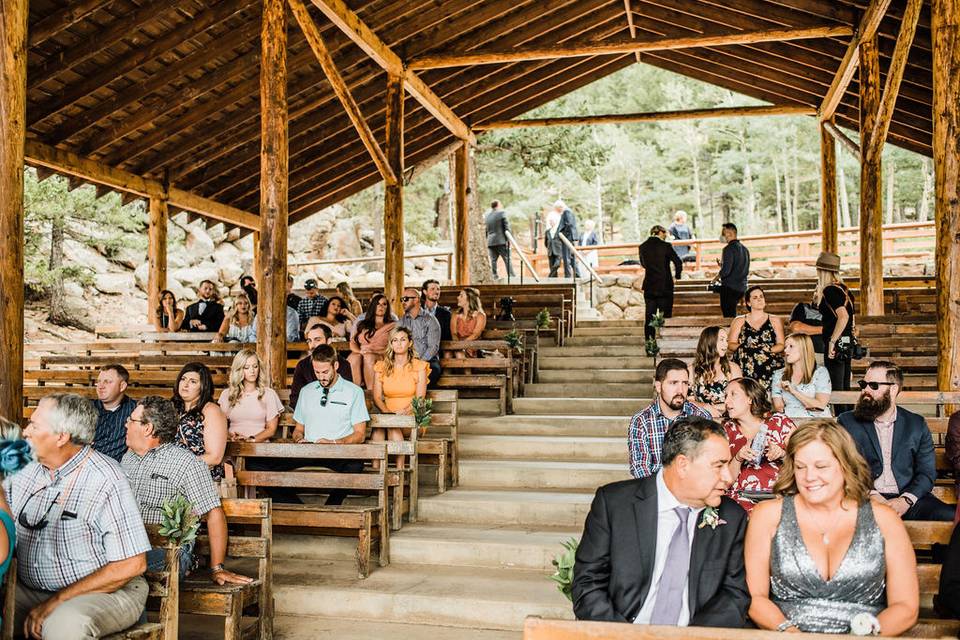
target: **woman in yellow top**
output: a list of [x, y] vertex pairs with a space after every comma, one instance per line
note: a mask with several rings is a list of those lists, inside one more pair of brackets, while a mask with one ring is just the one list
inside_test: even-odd
[[[428, 363], [417, 358], [411, 331], [405, 327], [395, 327], [391, 333], [383, 359], [374, 365], [373, 401], [381, 412], [402, 415], [413, 415], [412, 401], [414, 397], [425, 398], [429, 367]], [[385, 436], [392, 441], [402, 441], [404, 437], [401, 429], [373, 429], [370, 440], [376, 442], [383, 441]], [[402, 457], [398, 457], [398, 466], [403, 467], [406, 460]]]

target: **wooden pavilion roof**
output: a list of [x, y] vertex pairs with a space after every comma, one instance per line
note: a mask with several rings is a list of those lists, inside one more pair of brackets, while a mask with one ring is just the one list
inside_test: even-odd
[[[259, 66], [260, 2], [256, 0], [30, 0], [27, 127], [29, 139], [141, 176], [172, 183], [182, 190], [255, 214], [259, 205]], [[653, 36], [687, 36], [707, 33], [832, 25], [856, 28], [866, 4], [846, 0], [346, 0], [349, 7], [405, 62], [430, 54]], [[293, 223], [382, 179], [294, 20], [290, 19], [288, 44], [290, 165], [289, 212]], [[849, 37], [645, 52], [638, 57], [643, 62], [773, 103], [819, 107], [846, 50]], [[421, 70], [417, 75], [469, 126], [514, 117], [637, 61], [634, 53]], [[889, 133], [889, 142], [930, 156], [932, 90], [930, 16], [924, 6]], [[312, 5], [310, 12], [360, 108], [381, 145], [384, 137], [386, 72]], [[447, 151], [458, 139], [408, 94], [406, 101], [406, 165], [408, 169]], [[906, 0], [894, 0], [879, 30], [881, 69], [886, 74]], [[838, 124], [857, 130], [858, 86], [854, 77], [835, 114]]]

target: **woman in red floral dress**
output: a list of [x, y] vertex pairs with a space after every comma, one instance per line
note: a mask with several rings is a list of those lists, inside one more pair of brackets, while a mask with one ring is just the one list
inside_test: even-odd
[[734, 480], [729, 491], [730, 496], [735, 500], [749, 513], [756, 502], [756, 494], [771, 493], [777, 479], [789, 436], [795, 425], [786, 415], [773, 412], [764, 384], [750, 378], [732, 379], [727, 385], [725, 402], [728, 417], [723, 424], [729, 442], [731, 455], [730, 470]]

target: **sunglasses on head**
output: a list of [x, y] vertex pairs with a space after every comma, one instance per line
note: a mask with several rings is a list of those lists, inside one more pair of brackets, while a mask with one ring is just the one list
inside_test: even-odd
[[881, 386], [891, 386], [897, 383], [889, 382], [883, 382], [871, 381], [859, 380], [857, 383], [860, 390], [864, 390], [868, 387], [872, 390], [876, 391]]

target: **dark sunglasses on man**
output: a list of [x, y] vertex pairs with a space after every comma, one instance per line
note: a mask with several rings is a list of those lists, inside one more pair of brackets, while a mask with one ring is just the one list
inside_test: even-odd
[[399, 299], [403, 302], [411, 301], [417, 299], [417, 296], [403, 296]]
[[883, 382], [871, 381], [859, 380], [857, 383], [860, 390], [865, 390], [869, 386], [870, 389], [875, 391], [879, 389], [880, 386], [891, 386], [897, 383], [889, 382]]
[[329, 387], [322, 387], [323, 391], [322, 396], [320, 402], [320, 407], [324, 407], [328, 404], [330, 390]]

